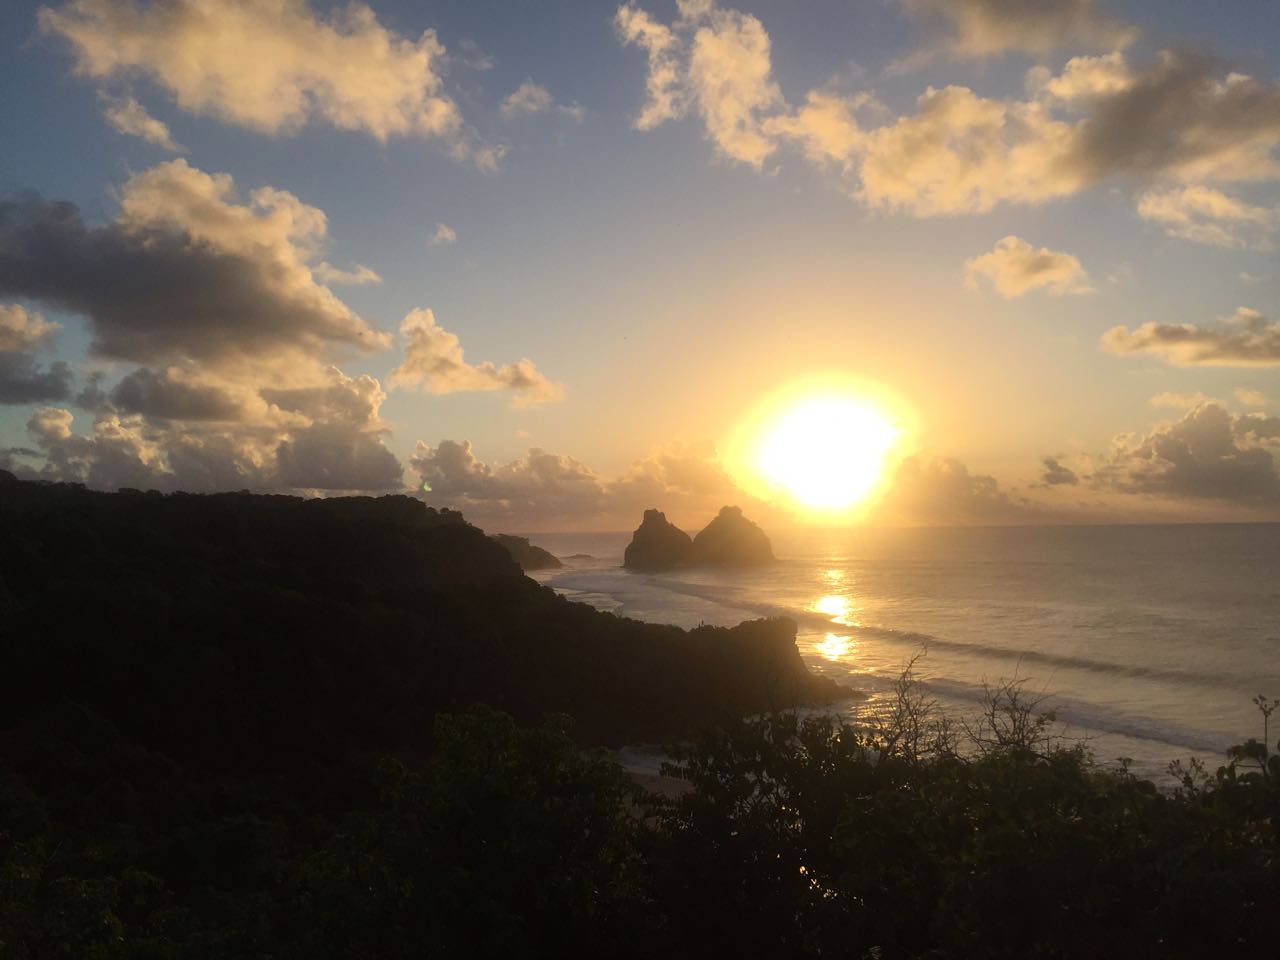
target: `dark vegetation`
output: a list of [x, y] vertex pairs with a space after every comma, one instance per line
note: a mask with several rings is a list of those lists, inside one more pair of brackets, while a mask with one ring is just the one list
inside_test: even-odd
[[[1081, 746], [1058, 741], [1015, 684], [993, 690], [985, 714], [962, 726], [937, 716], [908, 675], [870, 729], [773, 710], [757, 721], [734, 718], [771, 697], [759, 677], [769, 669], [802, 685], [777, 623], [691, 634], [629, 623], [563, 602], [518, 575], [502, 549], [456, 517], [403, 498], [319, 502], [243, 496], [107, 495], [0, 480], [0, 958], [76, 958], [743, 957], [1206, 957], [1273, 954], [1280, 937], [1280, 760], [1268, 751], [1270, 731], [1236, 749], [1218, 772], [1176, 767], [1177, 789], [1164, 793], [1123, 769], [1098, 769]], [[674, 798], [644, 795], [618, 766], [583, 744], [655, 736], [686, 739], [669, 772], [690, 786]], [[1258, 699], [1266, 723], [1277, 703]]]

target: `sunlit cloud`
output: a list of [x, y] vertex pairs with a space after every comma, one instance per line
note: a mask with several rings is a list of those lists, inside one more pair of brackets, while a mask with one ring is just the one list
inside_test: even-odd
[[325, 17], [314, 12], [305, 0], [181, 0], [143, 5], [134, 0], [70, 0], [58, 7], [42, 7], [38, 17], [41, 30], [63, 38], [71, 45], [77, 74], [102, 82], [143, 74], [169, 93], [183, 110], [270, 134], [293, 132], [312, 121], [363, 133], [383, 142], [393, 136], [440, 138], [457, 157], [472, 157], [483, 166], [495, 162], [489, 151], [465, 126], [456, 102], [443, 88], [446, 51], [433, 30], [427, 29], [416, 39], [404, 37], [380, 24], [372, 8], [357, 0]]
[[313, 272], [317, 279], [326, 284], [349, 285], [361, 285], [382, 283], [382, 278], [374, 269], [358, 263], [352, 270], [343, 270], [332, 265], [327, 262], [320, 262], [313, 268]]
[[[47, 201], [29, 195], [0, 203], [0, 292], [36, 300], [84, 317], [91, 333], [90, 355], [105, 361], [140, 363], [110, 387], [97, 374], [76, 399], [94, 417], [88, 433], [75, 433], [69, 409], [53, 406], [31, 420], [28, 430], [43, 462], [32, 468], [40, 476], [102, 486], [151, 486], [163, 489], [395, 489], [403, 482], [400, 464], [382, 443], [386, 430], [377, 413], [385, 394], [374, 377], [349, 378], [331, 365], [332, 358], [381, 350], [392, 342], [319, 283], [311, 267], [327, 240], [326, 215], [288, 192], [263, 186], [241, 199], [230, 176], [205, 173], [178, 159], [132, 176], [119, 191], [119, 216], [105, 226], [86, 226], [73, 204]], [[47, 336], [52, 324], [6, 309], [4, 326], [29, 343]], [[49, 367], [59, 382], [29, 400], [66, 400], [70, 393], [70, 370]]]
[[[669, 26], [630, 3], [620, 8], [614, 21], [622, 42], [642, 47], [648, 55], [648, 99], [635, 124], [642, 131], [694, 112], [719, 155], [760, 169], [783, 145], [794, 144], [813, 165], [836, 172], [843, 190], [870, 206], [929, 216], [987, 212], [1002, 203], [1035, 204], [1070, 196], [1117, 176], [1192, 185], [1280, 179], [1275, 153], [1280, 144], [1280, 86], [1229, 70], [1208, 59], [1166, 51], [1136, 67], [1119, 51], [1072, 58], [1058, 75], [1041, 66], [1027, 72], [1025, 98], [988, 98], [965, 86], [929, 87], [917, 98], [915, 111], [881, 122], [878, 100], [868, 91], [843, 94], [811, 89], [798, 108], [787, 104], [772, 73], [769, 36], [758, 18], [705, 1], [687, 0]], [[976, 4], [941, 4], [920, 0], [919, 10], [944, 11], [972, 42], [970, 50], [1028, 49], [1069, 39], [1074, 25], [1091, 24], [1114, 42], [1129, 36], [1128, 28], [1112, 27], [1082, 0], [1025, 7], [991, 0]], [[1148, 212], [1169, 214], [1171, 195], [1153, 193]], [[1041, 38], [1019, 46], [1017, 36]]]
[[[1135, 39], [1138, 30], [1106, 15], [1093, 0], [1043, 0], [1033, 3], [1011, 0], [899, 0], [905, 11], [938, 36], [937, 49], [958, 58], [975, 59], [1011, 52], [1041, 55], [1066, 47], [1112, 50], [1125, 47]], [[933, 51], [927, 50], [912, 59], [919, 60]]]
[[501, 103], [500, 112], [504, 119], [513, 120], [522, 117], [555, 112], [574, 121], [581, 121], [585, 116], [585, 109], [577, 103], [567, 105], [559, 104], [551, 93], [546, 87], [527, 79]]
[[0, 304], [0, 351], [15, 351], [33, 347], [47, 342], [61, 326], [56, 323], [48, 321], [38, 312], [30, 312], [23, 306], [16, 304]]
[[457, 509], [490, 530], [563, 529], [566, 523], [579, 527], [616, 530], [635, 526], [646, 508], [661, 508], [679, 522], [705, 523], [726, 503], [740, 503], [757, 517], [766, 508], [735, 487], [710, 446], [674, 444], [632, 464], [622, 476], [606, 477], [575, 457], [534, 448], [523, 457], [504, 463], [487, 463], [478, 457], [469, 441], [442, 440], [436, 447], [420, 441], [410, 463], [429, 504]]
[[643, 108], [633, 121], [637, 130], [649, 130], [666, 121], [676, 119], [684, 113], [684, 101], [680, 44], [673, 30], [657, 21], [646, 12], [629, 3], [618, 8], [614, 22], [619, 38], [626, 45], [637, 45], [646, 52], [648, 63], [646, 83], [647, 100]]
[[47, 348], [59, 326], [17, 304], [0, 304], [0, 404], [21, 404], [62, 400], [70, 396], [72, 385], [72, 371], [65, 361], [55, 361], [47, 366], [42, 365], [38, 355], [42, 349]]
[[650, 129], [691, 109], [702, 119], [708, 138], [722, 156], [759, 168], [777, 145], [762, 127], [764, 117], [784, 106], [781, 92], [771, 74], [770, 40], [760, 21], [754, 16], [716, 6], [711, 0], [678, 0], [678, 19], [670, 29], [628, 3], [619, 9], [614, 22], [624, 43], [640, 45], [649, 58], [648, 101], [635, 123], [638, 129]]
[[1244, 503], [1268, 503], [1280, 500], [1280, 477], [1268, 446], [1280, 439], [1280, 418], [1268, 418], [1258, 414], [1232, 415], [1216, 402], [1197, 405], [1175, 422], [1157, 425], [1147, 436], [1125, 434], [1115, 439], [1104, 463], [1095, 470], [1092, 480], [1096, 486], [1132, 493], [1178, 498], [1222, 500]]
[[1259, 389], [1242, 387], [1235, 389], [1234, 394], [1236, 399], [1241, 405], [1256, 407], [1263, 407], [1269, 404], [1268, 398], [1266, 394]]
[[458, 236], [455, 230], [447, 224], [442, 222], [436, 224], [436, 228], [431, 238], [432, 245], [439, 246], [446, 246], [451, 245], [457, 242]]
[[1201, 392], [1190, 393], [1162, 392], [1151, 397], [1149, 401], [1151, 406], [1156, 408], [1189, 409], [1215, 400]]
[[138, 101], [130, 96], [122, 99], [107, 98], [104, 113], [105, 118], [116, 131], [123, 134], [136, 137], [170, 152], [179, 153], [186, 152], [184, 148], [175, 142], [167, 125], [150, 115]]
[[1271, 236], [1280, 226], [1280, 210], [1246, 203], [1210, 187], [1194, 185], [1150, 190], [1139, 197], [1138, 212], [1141, 217], [1162, 224], [1168, 235], [1201, 243], [1231, 248], [1268, 245]]
[[1042, 247], [1037, 249], [1016, 236], [1008, 236], [997, 242], [993, 250], [967, 261], [965, 266], [967, 286], [976, 290], [980, 288], [980, 280], [985, 280], [1005, 299], [1014, 299], [1041, 287], [1054, 295], [1092, 293], [1087, 273], [1077, 258], [1071, 254]]
[[1115, 326], [1103, 335], [1102, 343], [1111, 352], [1123, 355], [1147, 353], [1159, 356], [1178, 366], [1280, 366], [1280, 324], [1271, 321], [1256, 310], [1241, 307], [1231, 316], [1208, 328], [1187, 323], [1178, 324], [1149, 322], [1130, 330], [1123, 326]]
[[444, 394], [459, 392], [507, 390], [513, 394], [512, 406], [524, 407], [561, 400], [564, 394], [563, 387], [550, 381], [527, 358], [499, 366], [487, 361], [476, 365], [466, 363], [458, 336], [438, 326], [432, 309], [416, 309], [406, 316], [399, 329], [406, 342], [404, 362], [390, 373], [389, 382], [392, 386], [421, 387], [431, 393]]

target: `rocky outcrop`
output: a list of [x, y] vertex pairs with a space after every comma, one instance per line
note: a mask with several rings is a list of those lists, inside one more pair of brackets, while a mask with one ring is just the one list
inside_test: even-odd
[[751, 566], [771, 563], [775, 561], [770, 542], [759, 526], [745, 517], [741, 509], [735, 506], [725, 506], [711, 523], [694, 538], [692, 560], [694, 564], [720, 566]]
[[690, 562], [694, 543], [689, 536], [668, 521], [663, 513], [655, 509], [645, 510], [642, 522], [625, 551], [623, 566], [629, 569], [644, 571], [656, 571], [686, 565]]
[[525, 571], [562, 568], [563, 563], [548, 551], [533, 544], [526, 538], [505, 534], [495, 534], [490, 537], [504, 547], [511, 556], [521, 567]]
[[668, 521], [663, 513], [655, 509], [646, 510], [640, 527], [636, 530], [624, 556], [624, 567], [640, 571], [658, 571], [684, 566], [713, 566], [740, 567], [767, 564], [775, 561], [769, 539], [758, 525], [746, 518], [738, 506], [724, 506], [712, 522], [693, 539]]

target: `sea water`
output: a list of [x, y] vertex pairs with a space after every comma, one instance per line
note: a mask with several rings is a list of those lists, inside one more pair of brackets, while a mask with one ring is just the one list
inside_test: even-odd
[[976, 716], [986, 686], [1017, 679], [1025, 695], [1044, 698], [1041, 709], [1054, 711], [1062, 735], [1082, 739], [1100, 764], [1128, 757], [1136, 774], [1161, 780], [1171, 760], [1201, 757], [1213, 770], [1229, 746], [1262, 733], [1261, 716], [1250, 700], [1257, 695], [1280, 696], [1280, 524], [1234, 524], [870, 530], [774, 533], [775, 565], [745, 570], [685, 569], [657, 574], [627, 572], [620, 565], [629, 534], [534, 534], [531, 541], [569, 559], [564, 569], [540, 573], [538, 578], [567, 597], [626, 617], [681, 626], [728, 625], [759, 617], [788, 616], [798, 624], [798, 646], [809, 668], [867, 694], [841, 708], [853, 715], [884, 702], [907, 661], [918, 656], [913, 672], [940, 709], [959, 719]]

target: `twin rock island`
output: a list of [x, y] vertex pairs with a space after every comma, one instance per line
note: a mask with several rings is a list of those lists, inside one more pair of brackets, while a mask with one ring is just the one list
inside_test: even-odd
[[687, 566], [753, 566], [771, 563], [775, 560], [769, 540], [760, 527], [745, 517], [741, 509], [735, 506], [724, 506], [713, 520], [693, 538], [668, 521], [663, 513], [655, 509], [646, 510], [642, 520], [624, 554], [624, 567], [636, 571], [652, 572]]

